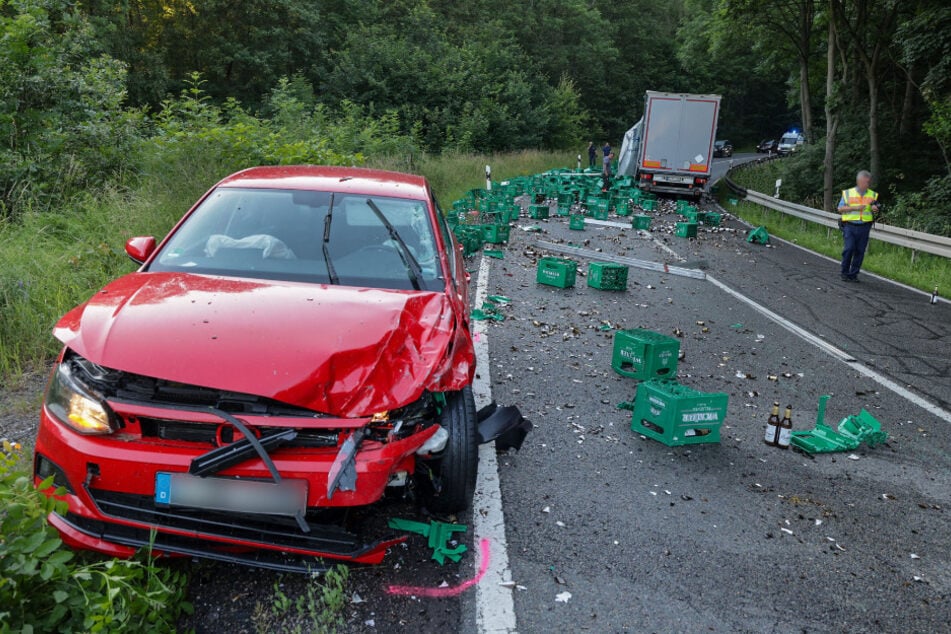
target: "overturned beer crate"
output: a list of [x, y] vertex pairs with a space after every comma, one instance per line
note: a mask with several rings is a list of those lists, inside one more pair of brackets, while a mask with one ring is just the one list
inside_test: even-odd
[[616, 291], [623, 291], [627, 289], [628, 273], [628, 267], [623, 265], [611, 263], [599, 262], [589, 262], [587, 277], [587, 286], [601, 290]]
[[482, 226], [484, 242], [493, 244], [497, 244], [507, 242], [510, 236], [510, 228], [508, 225], [496, 224], [487, 224]]
[[632, 228], [639, 230], [649, 230], [651, 225], [652, 220], [651, 216], [644, 214], [637, 214], [632, 217]]
[[652, 380], [639, 384], [635, 400], [631, 427], [633, 431], [654, 439], [668, 446], [675, 446], [708, 443], [718, 443], [720, 439], [720, 428], [727, 414], [728, 398], [727, 393], [704, 393], [668, 380]]
[[647, 329], [618, 330], [614, 336], [612, 368], [622, 376], [639, 380], [646, 380], [662, 378], [672, 378], [676, 376], [680, 345], [679, 340]]
[[585, 225], [584, 216], [580, 214], [575, 215], [571, 215], [569, 221], [569, 229], [574, 230], [585, 231]]
[[537, 283], [563, 288], [573, 287], [575, 283], [577, 264], [575, 261], [566, 258], [548, 257], [543, 257], [538, 262], [536, 277]]
[[715, 212], [704, 212], [703, 223], [709, 226], [716, 227], [720, 226], [722, 219], [722, 214]]
[[676, 229], [675, 233], [678, 237], [689, 238], [695, 238], [697, 235], [697, 222], [678, 222], [676, 225]]
[[548, 219], [550, 210], [548, 204], [533, 204], [529, 206], [529, 217], [533, 219]]

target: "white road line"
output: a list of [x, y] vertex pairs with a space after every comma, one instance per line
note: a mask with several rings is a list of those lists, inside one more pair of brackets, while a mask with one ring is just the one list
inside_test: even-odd
[[[853, 369], [866, 376], [905, 399], [947, 422], [951, 422], [951, 413], [866, 366], [844, 351], [769, 309], [707, 274], [706, 279], [725, 292], [744, 303], [774, 322], [837, 359], [847, 364]], [[681, 256], [655, 238], [654, 242], [667, 252], [678, 259], [683, 260]]]
[[[490, 568], [476, 588], [476, 627], [480, 634], [513, 634], [517, 632], [512, 589], [499, 584], [511, 581], [497, 461], [494, 442], [479, 446], [479, 467], [473, 502], [473, 542], [477, 543], [483, 538], [489, 538], [491, 545]], [[486, 321], [475, 321], [473, 327], [477, 374], [472, 384], [477, 409], [491, 402], [490, 363], [488, 345], [488, 329]], [[487, 294], [490, 259], [482, 257], [476, 286], [475, 305], [481, 306]]]
[[918, 406], [946, 422], [951, 422], [951, 413], [925, 399], [866, 366], [844, 351], [756, 302], [756, 301], [729, 287], [708, 274], [706, 279], [728, 294], [748, 305], [761, 314], [832, 356], [849, 365], [849, 367], [866, 376], [910, 402]]

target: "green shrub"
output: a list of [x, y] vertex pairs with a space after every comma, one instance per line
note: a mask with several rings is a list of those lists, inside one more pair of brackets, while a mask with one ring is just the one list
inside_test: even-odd
[[0, 633], [93, 632], [173, 632], [179, 615], [192, 609], [183, 599], [186, 578], [181, 574], [157, 567], [147, 554], [136, 560], [107, 560], [80, 557], [64, 546], [57, 533], [45, 520], [51, 512], [65, 513], [66, 503], [46, 494], [63, 494], [63, 490], [51, 491], [52, 477], [35, 489], [29, 473], [17, 469], [20, 447], [4, 440], [0, 457]]

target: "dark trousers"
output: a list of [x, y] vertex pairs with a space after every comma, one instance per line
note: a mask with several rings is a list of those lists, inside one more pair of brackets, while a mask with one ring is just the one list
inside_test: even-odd
[[843, 277], [856, 278], [860, 270], [869, 239], [872, 223], [845, 223], [843, 227], [843, 233], [844, 245], [842, 254], [841, 273]]
[[594, 168], [596, 165], [596, 155], [592, 153], [593, 154], [589, 154], [589, 168]]

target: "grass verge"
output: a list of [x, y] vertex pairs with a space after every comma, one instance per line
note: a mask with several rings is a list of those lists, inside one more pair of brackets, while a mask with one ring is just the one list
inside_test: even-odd
[[[920, 252], [912, 259], [912, 250], [876, 240], [873, 232], [863, 265], [863, 269], [927, 292], [932, 291], [936, 286], [951, 293], [951, 262], [942, 257]], [[720, 203], [728, 210], [754, 226], [765, 226], [770, 234], [821, 254], [837, 259], [841, 259], [842, 243], [841, 232], [775, 211], [747, 201], [739, 201], [735, 207], [727, 202], [730, 197], [723, 186], [720, 195]]]
[[[517, 176], [537, 174], [554, 168], [575, 166], [575, 155], [569, 152], [556, 152], [537, 150], [526, 150], [515, 152], [496, 154], [456, 153], [451, 152], [439, 155], [424, 155], [414, 167], [417, 171], [428, 179], [443, 209], [450, 208], [453, 201], [459, 199], [470, 189], [485, 187], [485, 166], [490, 165], [492, 169], [492, 179], [496, 182]], [[384, 157], [370, 160], [368, 166], [386, 169], [405, 169], [404, 162]]]
[[[911, 249], [876, 240], [874, 229], [862, 268], [929, 293], [936, 287], [951, 292], [951, 260], [926, 253], [913, 254]], [[719, 200], [725, 207], [753, 225], [766, 227], [771, 234], [835, 259], [841, 259], [842, 243], [842, 232], [818, 225], [745, 201], [739, 201], [735, 208], [727, 202], [731, 196], [724, 185], [719, 188]], [[772, 193], [781, 165], [778, 160], [735, 170], [732, 175], [734, 182], [753, 191]]]

